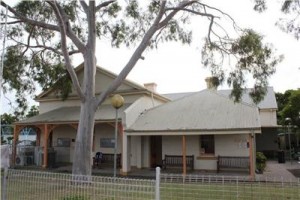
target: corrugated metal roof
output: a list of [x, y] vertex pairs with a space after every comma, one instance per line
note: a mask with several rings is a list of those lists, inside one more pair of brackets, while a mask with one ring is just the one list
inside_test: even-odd
[[157, 131], [174, 131], [183, 130], [188, 131], [203, 130], [224, 130], [245, 129], [260, 128], [260, 121], [257, 107], [244, 103], [234, 103], [232, 100], [225, 96], [210, 90], [205, 90], [171, 102], [169, 102], [149, 110], [142, 114], [131, 127], [130, 127], [125, 131], [130, 132]]
[[[273, 88], [274, 87], [268, 87], [267, 90], [267, 92], [264, 98], [257, 106], [261, 109], [278, 109], [275, 95]], [[191, 95], [197, 93], [195, 92], [191, 92], [187, 93], [177, 93], [163, 94], [163, 95], [172, 100], [180, 99], [180, 98]], [[241, 101], [249, 104], [256, 105], [253, 101], [249, 95], [251, 89], [246, 89], [243, 94], [241, 100]], [[225, 95], [228, 97], [230, 96], [232, 90], [228, 90], [217, 90], [218, 93]]]
[[[80, 107], [60, 107], [60, 108], [41, 114], [24, 120], [16, 123], [17, 124], [31, 124], [46, 123], [50, 123], [71, 122], [77, 122], [79, 121], [80, 113]], [[115, 108], [114, 108], [110, 105], [103, 105], [98, 108], [98, 109], [95, 114], [95, 121], [111, 121], [115, 120]], [[120, 109], [120, 113], [122, 112], [132, 104], [126, 104], [121, 108]]]

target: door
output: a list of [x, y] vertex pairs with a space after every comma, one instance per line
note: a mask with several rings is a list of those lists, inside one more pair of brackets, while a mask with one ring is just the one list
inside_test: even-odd
[[151, 168], [154, 168], [158, 166], [161, 167], [162, 165], [162, 136], [151, 136], [150, 139], [150, 164]]

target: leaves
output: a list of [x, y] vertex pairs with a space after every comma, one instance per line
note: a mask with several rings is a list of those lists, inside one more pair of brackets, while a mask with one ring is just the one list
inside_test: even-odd
[[[300, 89], [296, 90], [290, 90], [286, 91], [283, 95], [286, 97], [282, 100], [284, 100], [282, 103], [283, 105], [280, 110], [279, 108], [280, 124], [284, 125], [286, 124], [285, 121], [286, 118], [290, 118], [291, 119], [291, 123], [292, 125], [296, 125], [299, 129], [300, 127]], [[279, 95], [277, 94], [277, 96], [281, 96]]]

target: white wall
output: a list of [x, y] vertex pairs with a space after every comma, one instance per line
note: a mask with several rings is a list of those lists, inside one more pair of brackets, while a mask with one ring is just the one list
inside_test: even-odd
[[264, 109], [259, 111], [260, 115], [261, 126], [264, 127], [270, 127], [277, 126], [277, 119], [276, 110], [272, 109]]
[[[107, 124], [99, 124], [95, 125], [94, 135], [95, 137], [94, 143], [95, 147], [94, 153], [97, 152], [108, 153], [113, 154], [114, 152], [114, 148], [106, 148], [100, 147], [100, 139], [103, 138], [113, 138], [114, 140], [115, 134], [115, 127], [111, 125]], [[122, 151], [122, 139], [120, 133], [118, 133], [118, 144], [117, 153], [121, 153]]]
[[[72, 142], [72, 139], [76, 140], [76, 129], [73, 128], [73, 127], [66, 125], [61, 125], [63, 126], [59, 126], [53, 130], [52, 139], [52, 145], [54, 148], [56, 152], [56, 162], [72, 162], [73, 160], [75, 143], [76, 142]], [[57, 139], [60, 138], [70, 138], [71, 142], [71, 146], [69, 147], [57, 147]], [[44, 145], [44, 143], [41, 144]]]
[[223, 156], [249, 156], [249, 149], [247, 146], [248, 138], [248, 134], [243, 134], [245, 135], [240, 134], [242, 135], [216, 135], [215, 138], [215, 155], [218, 156], [218, 155]]
[[69, 107], [80, 106], [80, 101], [78, 100], [64, 100], [66, 101], [59, 100], [55, 100], [57, 101], [40, 102], [39, 107], [39, 112], [40, 114], [51, 111], [52, 110], [62, 107]]
[[[235, 134], [237, 135], [215, 135], [215, 156], [206, 156], [200, 155], [200, 136], [186, 136], [186, 147], [187, 155], [194, 155], [195, 163], [195, 169], [204, 170], [217, 170], [217, 155], [228, 156], [249, 156], [249, 149], [247, 146], [248, 138], [248, 134], [241, 135]], [[175, 155], [182, 155], [182, 136], [162, 136], [162, 159], [166, 154]]]
[[131, 126], [140, 115], [141, 113], [147, 109], [152, 108], [161, 104], [164, 103], [163, 101], [155, 99], [156, 98], [152, 99], [151, 97], [147, 96], [143, 96], [138, 99], [129, 107], [125, 110], [125, 118], [123, 124], [124, 122], [124, 128]]

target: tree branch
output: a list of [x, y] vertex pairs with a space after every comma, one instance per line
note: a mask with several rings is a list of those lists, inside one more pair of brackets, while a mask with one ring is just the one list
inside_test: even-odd
[[[19, 20], [20, 18], [20, 22], [28, 23], [32, 25], [55, 31], [60, 32], [60, 28], [58, 26], [30, 19], [26, 17], [25, 17], [17, 12], [11, 7], [2, 1], [0, 1], [1, 5], [4, 7], [6, 7], [7, 5], [8, 10], [14, 14]], [[74, 33], [71, 28], [69, 22], [66, 31], [66, 35], [72, 40], [79, 50], [83, 53], [85, 48], [85, 46], [78, 38]], [[66, 15], [63, 10], [64, 18], [64, 20]], [[61, 12], [63, 9], [60, 8]]]
[[4, 23], [6, 22], [1, 22], [0, 25], [4, 25], [7, 24], [8, 25], [15, 24], [23, 22], [22, 20], [18, 20], [16, 21], [8, 22]]
[[106, 90], [105, 90], [97, 97], [96, 102], [96, 107], [95, 109], [104, 101], [107, 96], [117, 89], [121, 82], [125, 80], [126, 77], [130, 72], [140, 58], [141, 58], [142, 54], [149, 44], [149, 42], [152, 37], [159, 28], [159, 23], [165, 11], [166, 1], [162, 1], [160, 9], [158, 14], [151, 27], [149, 28], [144, 37], [136, 49], [131, 57], [128, 62], [116, 78]]
[[[178, 6], [172, 9], [173, 11], [169, 14], [167, 15], [163, 21], [159, 23], [159, 28], [161, 28], [167, 25], [167, 24], [177, 13], [181, 9], [189, 5], [191, 5], [199, 1], [182, 1]], [[170, 8], [166, 8], [168, 9], [165, 9], [165, 11], [170, 10]]]
[[81, 100], [81, 101], [85, 101], [85, 98], [80, 85], [74, 69], [71, 63], [67, 49], [66, 32], [66, 27], [62, 16], [56, 2], [48, 1], [47, 1], [49, 5], [53, 8], [59, 24], [60, 26], [61, 39], [62, 51], [65, 59], [66, 69], [67, 69], [72, 80], [73, 85], [75, 88]]
[[26, 52], [29, 48], [30, 44], [30, 39], [32, 34], [34, 30], [34, 26], [33, 26], [28, 36], [27, 43], [28, 44], [24, 46], [26, 46], [26, 48], [21, 55], [22, 58]]
[[65, 9], [62, 9], [60, 5], [56, 3], [56, 7], [57, 7], [59, 13], [61, 13], [61, 16], [60, 14], [63, 23], [67, 26], [65, 27], [66, 35], [71, 39], [78, 49], [79, 50], [83, 53], [85, 52], [85, 46], [72, 30], [72, 28], [69, 21], [68, 17], [64, 10]]
[[60, 31], [59, 27], [55, 25], [45, 23], [30, 19], [22, 15], [17, 12], [11, 7], [4, 2], [2, 1], [0, 1], [0, 3], [3, 7], [7, 7], [10, 12], [12, 13], [23, 22], [29, 23], [30, 24], [36, 26], [42, 27], [47, 29], [56, 31]]
[[85, 13], [89, 12], [88, 11], [88, 6], [84, 0], [80, 0], [80, 3]]
[[107, 6], [116, 1], [117, 0], [109, 0], [111, 1], [107, 1], [100, 4], [96, 6], [95, 12], [99, 11], [100, 9]]

